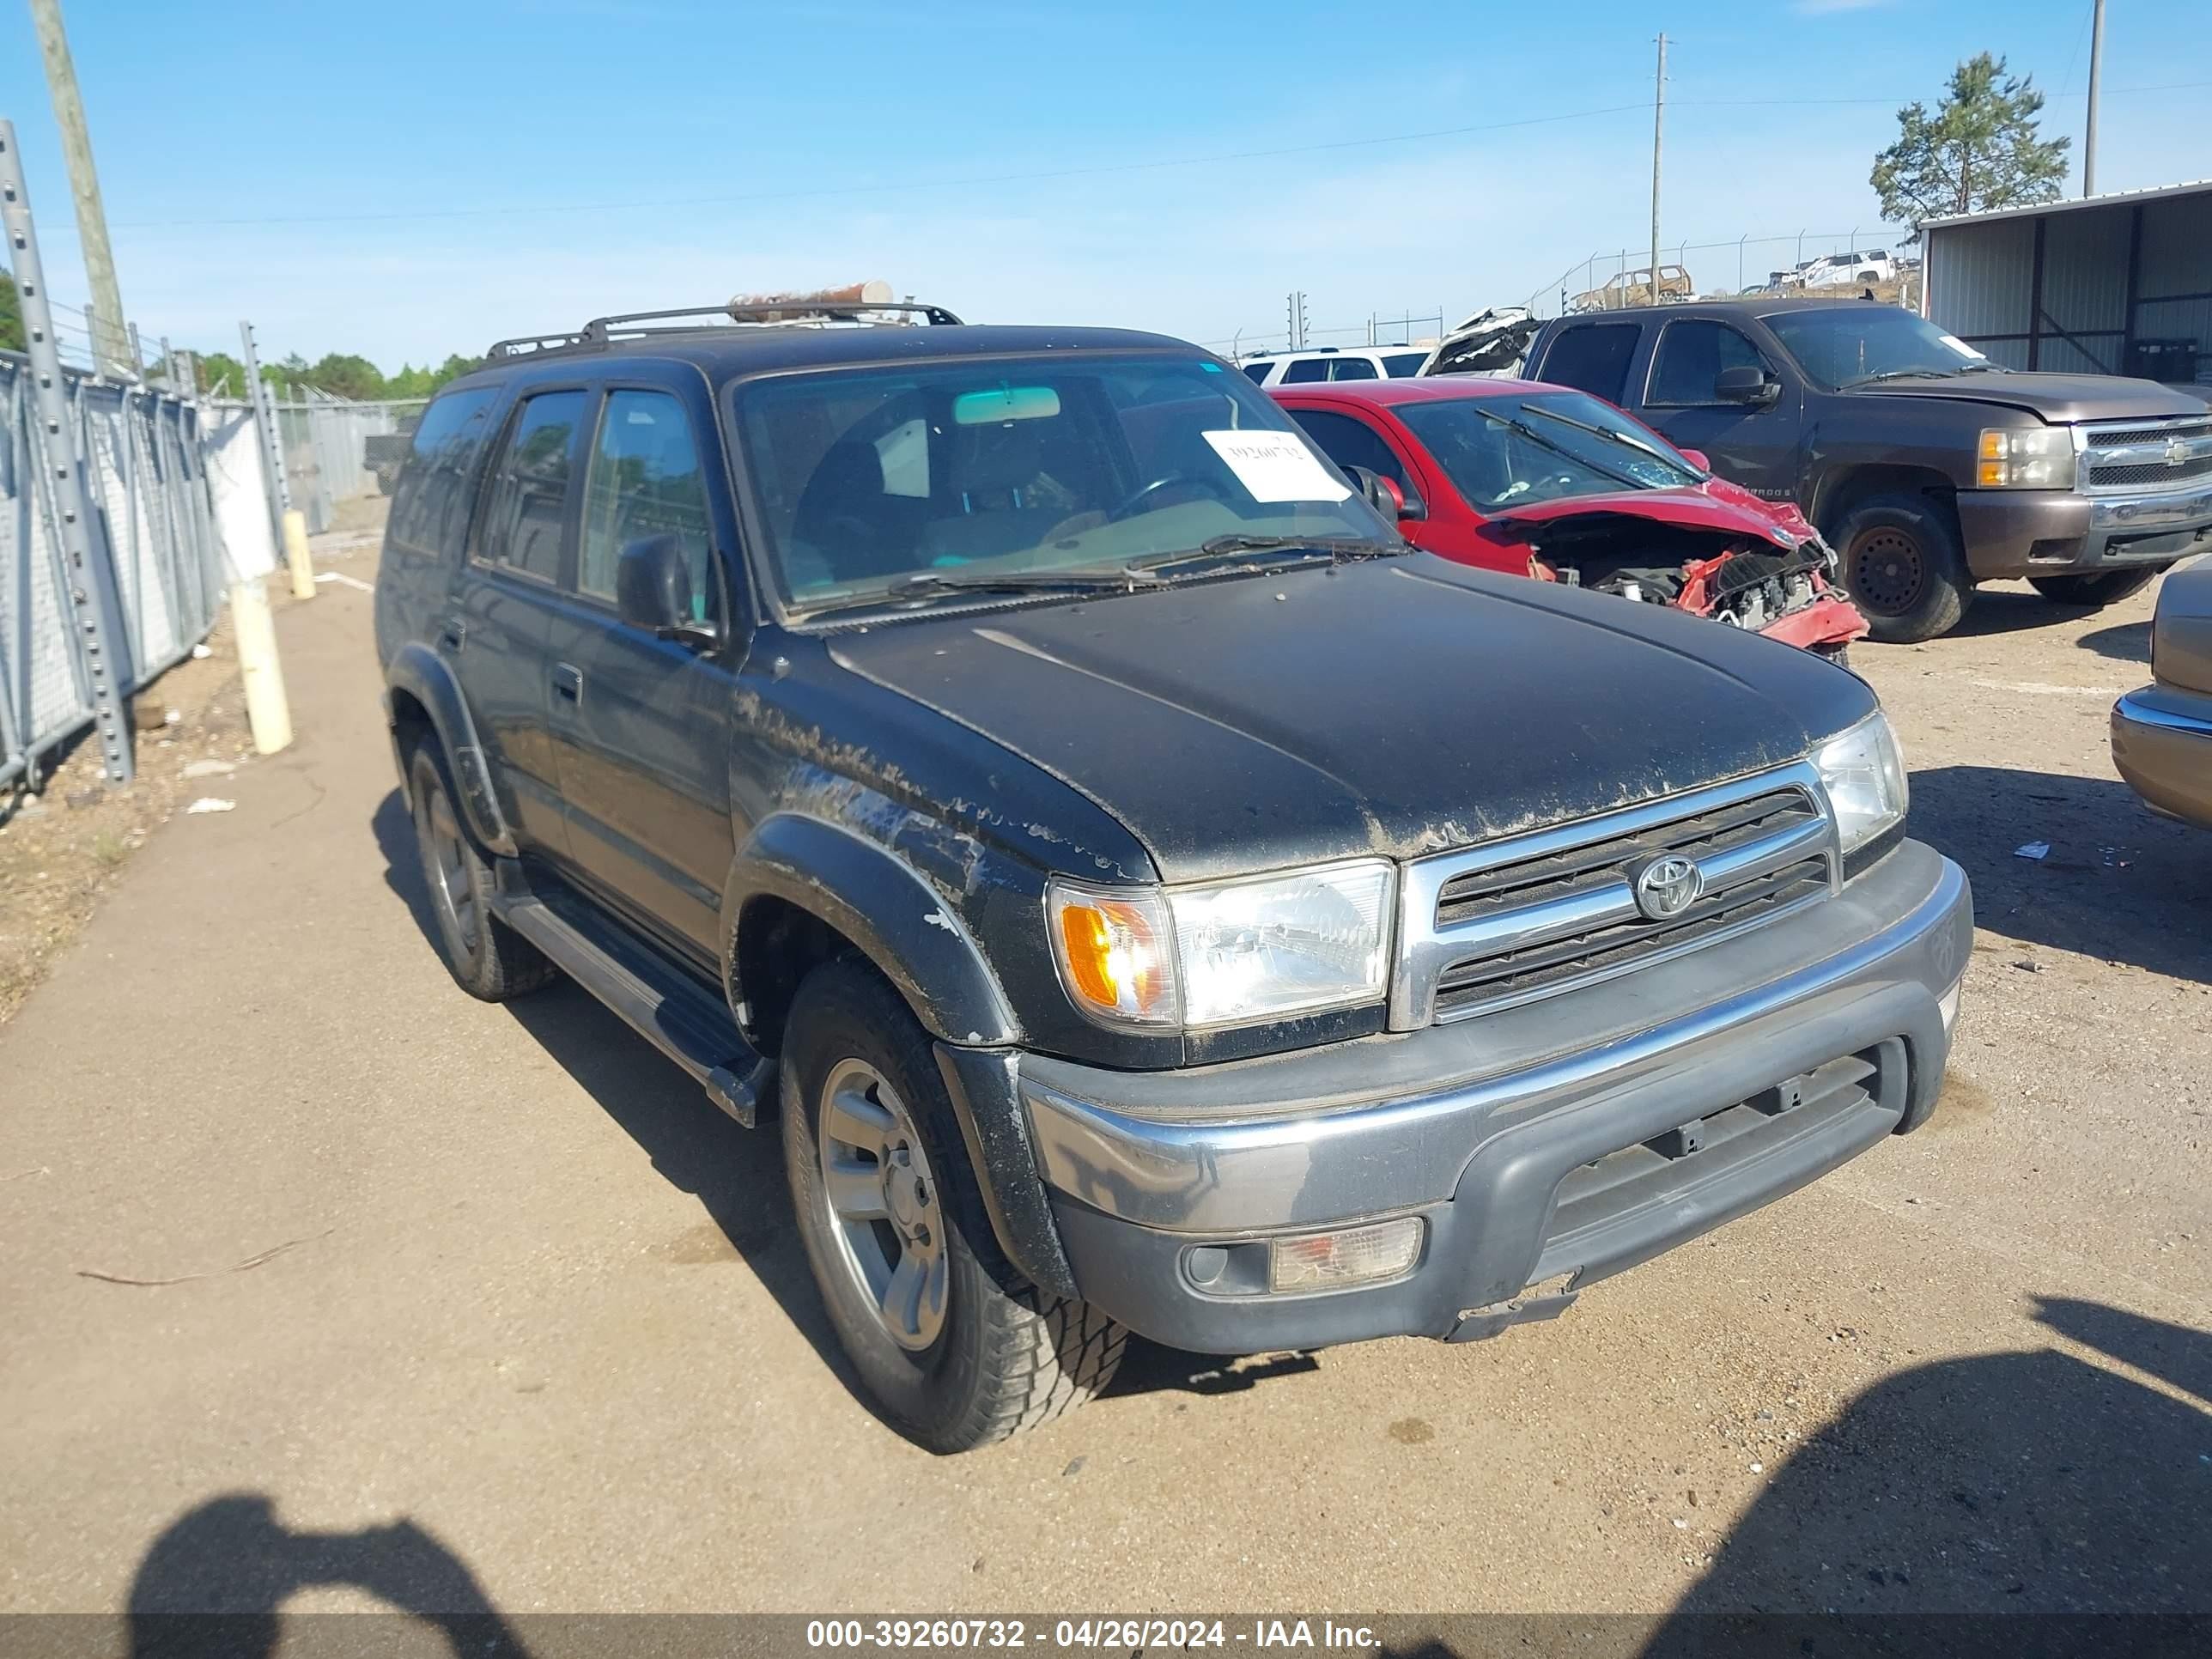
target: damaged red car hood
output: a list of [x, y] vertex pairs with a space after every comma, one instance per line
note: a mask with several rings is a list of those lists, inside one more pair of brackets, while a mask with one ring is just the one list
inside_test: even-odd
[[1795, 508], [1777, 508], [1734, 485], [1723, 486], [1742, 498], [1735, 501], [1709, 487], [1663, 489], [1632, 489], [1569, 497], [1486, 510], [1488, 523], [1516, 527], [1553, 524], [1584, 516], [1621, 516], [1730, 534], [1753, 536], [1792, 547], [1812, 531]]

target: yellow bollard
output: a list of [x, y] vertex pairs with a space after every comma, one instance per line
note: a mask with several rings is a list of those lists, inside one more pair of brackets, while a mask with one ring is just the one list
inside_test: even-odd
[[259, 579], [238, 582], [229, 591], [232, 617], [248, 717], [257, 751], [264, 755], [275, 753], [289, 746], [294, 734], [265, 587]]
[[283, 516], [283, 535], [285, 554], [289, 568], [292, 591], [295, 600], [309, 599], [315, 596], [316, 586], [307, 542], [303, 514], [296, 509], [285, 511]]

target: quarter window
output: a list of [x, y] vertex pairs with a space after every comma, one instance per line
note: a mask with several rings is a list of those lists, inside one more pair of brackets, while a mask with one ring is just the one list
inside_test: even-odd
[[1732, 326], [1713, 320], [1687, 319], [1670, 322], [1662, 332], [1653, 366], [1647, 401], [1653, 404], [1678, 405], [1709, 404], [1716, 402], [1715, 389], [1721, 372], [1733, 367], [1765, 367], [1759, 352], [1744, 335]]
[[665, 534], [678, 537], [690, 575], [693, 618], [702, 621], [713, 614], [714, 587], [703, 471], [689, 418], [677, 397], [659, 392], [617, 388], [606, 398], [586, 478], [577, 586], [585, 593], [611, 599], [616, 594], [616, 568], [623, 549], [637, 539]]
[[1378, 378], [1374, 364], [1364, 357], [1339, 357], [1331, 362], [1330, 378], [1334, 380], [1369, 380]]
[[1555, 336], [1546, 354], [1540, 374], [1540, 380], [1580, 390], [1618, 404], [1623, 401], [1629, 368], [1640, 335], [1640, 325], [1633, 324], [1583, 324], [1569, 326]]
[[1273, 365], [1272, 360], [1261, 360], [1245, 362], [1242, 367], [1243, 372], [1255, 385], [1264, 383], [1267, 374]]
[[431, 556], [447, 556], [465, 526], [467, 486], [484, 444], [497, 390], [488, 387], [447, 393], [434, 399], [422, 414], [395, 489], [389, 523], [392, 541]]
[[474, 552], [477, 557], [551, 582], [558, 580], [574, 433], [585, 409], [586, 393], [578, 390], [541, 394], [529, 398], [520, 406], [501, 459]]

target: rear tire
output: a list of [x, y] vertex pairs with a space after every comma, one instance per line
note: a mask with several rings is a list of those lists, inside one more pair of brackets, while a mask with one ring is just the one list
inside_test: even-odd
[[783, 1154], [802, 1240], [833, 1326], [880, 1415], [915, 1443], [939, 1454], [972, 1449], [1049, 1420], [1087, 1400], [1109, 1382], [1125, 1351], [1126, 1330], [1084, 1303], [1055, 1297], [1030, 1285], [1001, 1257], [929, 1039], [898, 994], [863, 961], [848, 956], [818, 967], [799, 988], [786, 1030], [781, 1068]]
[[456, 981], [471, 995], [486, 1001], [503, 1001], [544, 987], [558, 971], [536, 948], [495, 918], [490, 904], [495, 881], [490, 865], [475, 848], [463, 825], [442, 754], [433, 741], [416, 745], [410, 764], [409, 778], [419, 854], [444, 958]]
[[1937, 637], [1957, 625], [1971, 603], [1974, 589], [1954, 524], [1946, 506], [1922, 495], [1899, 494], [1874, 496], [1857, 504], [1837, 523], [1828, 539], [1839, 551], [1838, 581], [1869, 621], [1872, 638], [1883, 642], [1911, 643]]
[[2100, 610], [2144, 590], [2166, 567], [2146, 566], [2106, 571], [2030, 578], [2030, 585], [2045, 598], [2058, 604]]

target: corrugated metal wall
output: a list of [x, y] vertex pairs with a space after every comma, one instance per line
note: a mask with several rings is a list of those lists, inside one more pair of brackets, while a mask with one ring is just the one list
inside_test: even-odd
[[[1929, 318], [2008, 368], [2082, 373], [2130, 373], [2129, 346], [2158, 339], [2193, 342], [2199, 355], [2198, 380], [2212, 385], [2212, 191], [2135, 203], [2124, 200], [2035, 216], [1933, 228], [1928, 234]], [[2039, 228], [2041, 240], [2040, 310], [2036, 307]], [[2133, 318], [2130, 308], [2131, 244], [2135, 249]]]

